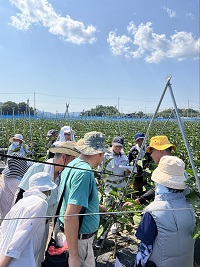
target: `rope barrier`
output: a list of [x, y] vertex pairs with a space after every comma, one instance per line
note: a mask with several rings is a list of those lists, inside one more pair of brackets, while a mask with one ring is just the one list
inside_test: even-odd
[[43, 161], [41, 161], [29, 158], [19, 157], [21, 158], [14, 156], [0, 153], [0, 157], [4, 157], [16, 159], [21, 160], [23, 160], [36, 163], [40, 163], [49, 165], [58, 166], [66, 168], [81, 170], [86, 171], [92, 172], [100, 174], [105, 174], [110, 176], [121, 177], [128, 177], [128, 174], [127, 176], [123, 175], [112, 174], [105, 171], [95, 170], [91, 169], [90, 171], [90, 169], [86, 169], [78, 167], [68, 166], [70, 165], [65, 165], [54, 163]]
[[148, 211], [144, 209], [142, 210], [138, 210], [124, 211], [106, 212], [91, 213], [77, 214], [59, 215], [42, 216], [34, 217], [19, 217], [9, 218], [0, 219], [1, 220], [11, 220], [28, 219], [34, 219], [43, 218], [47, 219], [63, 217], [83, 216], [89, 216], [98, 215], [109, 216], [107, 215], [113, 216], [111, 215], [115, 216], [120, 214], [124, 214], [141, 213], [148, 212], [150, 213], [156, 211], [176, 211], [189, 210], [193, 210], [193, 208], [176, 208], [172, 209], [160, 209], [148, 210]]

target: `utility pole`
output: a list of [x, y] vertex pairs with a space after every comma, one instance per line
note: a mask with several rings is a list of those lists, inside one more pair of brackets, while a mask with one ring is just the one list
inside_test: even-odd
[[34, 93], [34, 120], [35, 118], [35, 91]]
[[118, 98], [118, 115], [119, 113], [119, 96]]
[[189, 107], [189, 99], [188, 102], [188, 106], [187, 113], [187, 117], [188, 119]]

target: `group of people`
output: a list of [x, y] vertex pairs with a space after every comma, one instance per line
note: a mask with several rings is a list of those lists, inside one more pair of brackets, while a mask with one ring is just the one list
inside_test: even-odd
[[[25, 266], [29, 265], [40, 267], [43, 260], [49, 231], [49, 217], [54, 217], [59, 200], [63, 196], [56, 227], [65, 235], [69, 253], [69, 267], [95, 267], [95, 260], [93, 250], [93, 242], [100, 223], [100, 217], [99, 212], [106, 212], [109, 200], [109, 192], [114, 188], [123, 188], [128, 186], [123, 177], [130, 174], [130, 170], [136, 172], [136, 185], [140, 192], [144, 182], [140, 180], [141, 170], [132, 170], [129, 165], [136, 166], [135, 160], [145, 158], [147, 165], [151, 157], [158, 166], [152, 173], [152, 179], [155, 183], [155, 188], [136, 199], [137, 203], [150, 203], [146, 208], [135, 236], [141, 241], [136, 258], [134, 267], [156, 266], [161, 267], [178, 266], [191, 267], [193, 262], [194, 241], [192, 235], [195, 224], [195, 217], [193, 207], [186, 202], [185, 191], [187, 187], [184, 162], [176, 156], [172, 156], [171, 151], [177, 149], [175, 145], [171, 144], [166, 136], [155, 136], [151, 138], [150, 145], [146, 147], [143, 143], [145, 135], [140, 132], [134, 135], [135, 145], [126, 156], [123, 150], [124, 142], [123, 138], [118, 136], [113, 139], [111, 149], [106, 149], [106, 136], [102, 133], [94, 131], [85, 134], [81, 142], [75, 142], [74, 131], [70, 129], [63, 129], [63, 135], [58, 141], [54, 129], [48, 132], [49, 142], [52, 142], [48, 149], [51, 154], [46, 163], [36, 163], [24, 168], [24, 172], [16, 175], [20, 177], [18, 184], [18, 190], [14, 198], [15, 203], [4, 216], [0, 229], [0, 267]], [[105, 206], [99, 202], [98, 190], [94, 173], [94, 169], [102, 170], [103, 165], [110, 174], [105, 180]], [[135, 205], [132, 203], [124, 203], [124, 206]], [[65, 135], [70, 136], [70, 140], [66, 140]]]

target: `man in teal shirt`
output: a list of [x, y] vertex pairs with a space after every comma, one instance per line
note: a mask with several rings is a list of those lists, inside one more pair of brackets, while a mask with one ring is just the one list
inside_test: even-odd
[[[59, 220], [64, 227], [64, 231], [67, 241], [69, 253], [69, 267], [79, 267], [83, 266], [88, 267], [95, 267], [95, 263], [92, 245], [95, 232], [98, 230], [100, 217], [97, 213], [100, 211], [107, 211], [103, 206], [99, 207], [98, 192], [97, 187], [92, 168], [97, 167], [103, 160], [105, 150], [105, 136], [99, 132], [90, 132], [85, 134], [82, 145], [78, 147], [81, 154], [77, 159], [73, 160], [63, 172], [61, 176], [60, 196], [65, 189], [62, 205], [61, 207]], [[78, 218], [80, 217], [76, 215], [80, 213], [92, 214]], [[73, 216], [67, 216], [72, 214], [76, 214]], [[63, 215], [67, 215], [64, 218]]]

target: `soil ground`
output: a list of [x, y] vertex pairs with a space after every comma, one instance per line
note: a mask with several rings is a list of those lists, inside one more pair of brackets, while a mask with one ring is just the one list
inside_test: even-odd
[[[94, 244], [94, 253], [96, 260], [96, 267], [114, 267], [115, 263], [115, 258], [117, 257], [122, 265], [124, 267], [133, 267], [135, 259], [136, 254], [138, 249], [138, 244], [139, 242], [135, 237], [134, 233], [130, 235], [127, 231], [122, 232], [124, 233], [120, 233], [120, 236], [118, 235], [109, 234], [108, 237], [104, 243], [104, 245], [102, 249], [95, 249], [95, 241]], [[195, 245], [194, 260], [195, 262], [193, 267], [200, 267], [200, 239], [197, 239]], [[52, 226], [50, 226], [50, 234], [52, 230]]]

